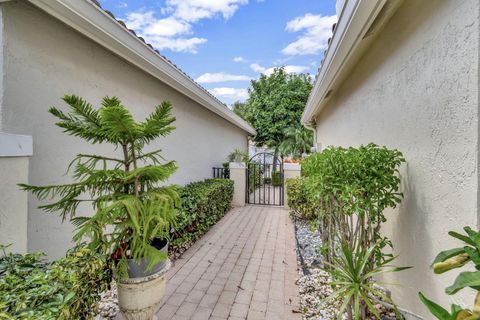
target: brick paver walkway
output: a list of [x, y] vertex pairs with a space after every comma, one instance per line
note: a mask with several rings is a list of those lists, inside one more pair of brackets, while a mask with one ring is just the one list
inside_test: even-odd
[[184, 254], [170, 271], [164, 303], [157, 316], [159, 320], [176, 319], [276, 319], [300, 319], [298, 292], [295, 282], [297, 276], [294, 228], [286, 210], [280, 207], [249, 206], [233, 209], [199, 241]]

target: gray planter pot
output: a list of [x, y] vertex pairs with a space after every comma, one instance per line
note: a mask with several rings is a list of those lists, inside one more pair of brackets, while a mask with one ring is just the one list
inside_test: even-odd
[[[147, 270], [149, 263], [149, 259], [145, 258], [138, 263], [132, 259], [128, 259], [128, 274], [129, 278], [141, 278], [150, 276], [159, 272], [164, 269], [167, 263], [168, 259], [161, 261], [153, 266], [152, 270]], [[161, 252], [168, 253], [168, 240], [164, 239], [155, 239], [152, 244], [156, 248]]]

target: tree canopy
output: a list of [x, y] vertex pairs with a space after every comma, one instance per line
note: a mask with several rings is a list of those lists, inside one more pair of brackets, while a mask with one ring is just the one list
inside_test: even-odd
[[300, 118], [312, 88], [311, 77], [306, 74], [290, 74], [286, 72], [284, 68], [278, 68], [269, 76], [262, 74], [258, 80], [252, 80], [249, 92], [250, 95], [245, 105], [241, 107], [237, 106], [237, 113], [251, 124], [256, 129], [257, 133], [253, 140], [257, 146], [266, 146], [278, 150], [279, 145], [286, 139], [285, 133], [287, 128], [292, 127], [301, 128]]

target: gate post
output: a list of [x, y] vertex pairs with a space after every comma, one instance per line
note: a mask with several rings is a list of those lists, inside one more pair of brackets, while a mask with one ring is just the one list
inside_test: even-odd
[[237, 162], [229, 162], [230, 175], [230, 179], [234, 181], [234, 192], [232, 204], [235, 206], [245, 206], [246, 182], [246, 167], [245, 163]]
[[300, 177], [301, 173], [301, 165], [298, 163], [285, 163], [283, 164], [284, 176], [284, 189], [283, 187], [284, 195], [284, 207], [289, 209], [288, 205], [287, 184], [287, 180], [293, 178]]

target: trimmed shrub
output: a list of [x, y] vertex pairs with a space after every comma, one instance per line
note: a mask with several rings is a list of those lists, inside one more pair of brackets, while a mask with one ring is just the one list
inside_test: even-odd
[[315, 219], [319, 209], [319, 202], [314, 196], [308, 189], [306, 185], [306, 178], [302, 177], [286, 179], [286, 189], [288, 201], [288, 207], [292, 210], [294, 215], [302, 219], [309, 219], [307, 220]]
[[263, 167], [260, 163], [256, 162], [250, 162], [248, 165], [249, 192], [251, 193], [254, 192], [255, 188], [257, 188], [263, 185], [264, 183], [264, 174]]
[[282, 176], [280, 171], [273, 171], [271, 175], [272, 175], [272, 179], [271, 179], [273, 187], [274, 186], [281, 186], [282, 184]]
[[178, 210], [177, 219], [177, 223], [172, 233], [171, 248], [173, 252], [181, 252], [188, 248], [191, 244], [205, 233], [226, 214], [231, 207], [233, 196], [234, 184], [232, 180], [226, 179], [208, 179], [204, 181], [191, 183], [187, 185], [179, 190], [182, 202], [182, 208]]
[[16, 254], [4, 254], [0, 259], [0, 319], [89, 319], [94, 317], [97, 312], [97, 303], [100, 299], [100, 293], [106, 290], [108, 285], [111, 281], [111, 271], [107, 266], [104, 257], [94, 253], [84, 247], [78, 247], [69, 251], [66, 257], [50, 263], [42, 261], [43, 253]]

